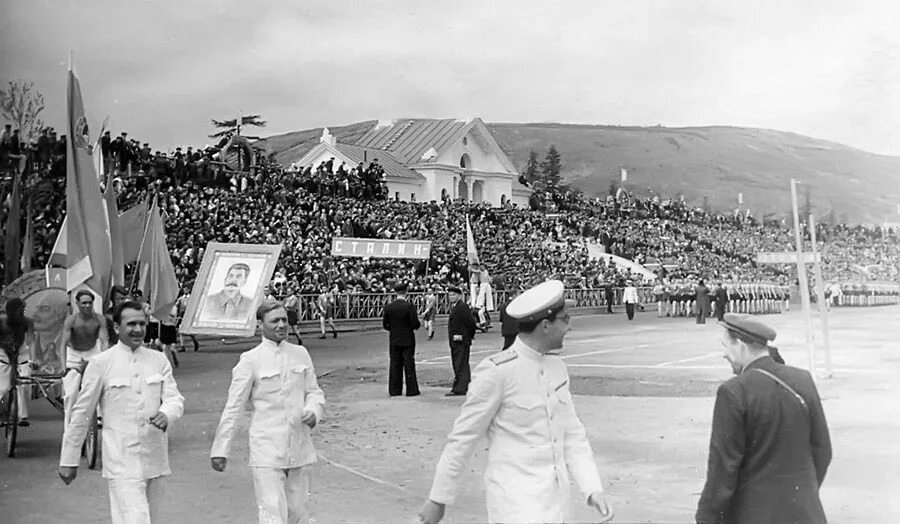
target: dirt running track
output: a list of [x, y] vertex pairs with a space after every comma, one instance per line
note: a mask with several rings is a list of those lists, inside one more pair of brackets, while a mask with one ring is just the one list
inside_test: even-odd
[[[702, 487], [715, 386], [731, 373], [720, 357], [720, 329], [713, 323], [700, 327], [688, 319], [659, 319], [647, 312], [629, 324], [622, 315], [577, 317], [565, 351], [580, 416], [585, 424], [605, 483], [616, 507], [616, 522], [690, 522]], [[326, 340], [306, 339], [327, 398], [327, 418], [314, 431], [314, 441], [323, 458], [314, 468], [312, 488], [313, 515], [316, 523], [410, 523], [429, 490], [433, 469], [462, 399], [443, 397], [451, 376], [443, 325], [434, 341], [420, 341], [418, 355], [422, 397], [389, 399], [386, 394], [386, 334], [362, 333]], [[831, 523], [900, 522], [900, 380], [900, 307], [834, 310], [831, 315], [834, 378], [819, 382], [834, 446], [834, 459], [821, 493]], [[183, 353], [176, 378], [186, 399], [186, 415], [170, 431], [172, 469], [164, 514], [166, 523], [255, 523], [252, 483], [248, 468], [246, 432], [240, 432], [226, 474], [215, 473], [209, 468], [208, 453], [230, 378], [230, 370], [248, 342], [223, 345], [210, 340], [199, 353]], [[32, 426], [21, 430], [17, 459], [0, 458], [0, 523], [109, 522], [106, 482], [96, 472], [80, 469], [78, 479], [67, 488], [56, 476], [62, 418], [44, 401], [34, 401]], [[472, 461], [459, 503], [448, 510], [447, 523], [472, 523], [485, 521], [481, 473], [485, 454], [482, 449]], [[807, 364], [801, 317], [795, 313], [764, 317], [779, 330], [778, 344], [788, 362], [805, 368]], [[501, 345], [498, 333], [478, 336], [473, 347], [473, 366]], [[572, 495], [573, 522], [590, 522], [594, 516]]]

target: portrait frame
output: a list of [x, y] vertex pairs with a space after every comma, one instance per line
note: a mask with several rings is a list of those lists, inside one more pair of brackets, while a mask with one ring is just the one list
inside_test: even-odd
[[[181, 333], [197, 335], [252, 336], [256, 329], [256, 310], [264, 298], [264, 288], [271, 282], [283, 245], [248, 244], [209, 242], [190, 295], [181, 326]], [[244, 281], [235, 294], [232, 287], [230, 297], [225, 298], [226, 281], [230, 278], [232, 270], [243, 275]]]

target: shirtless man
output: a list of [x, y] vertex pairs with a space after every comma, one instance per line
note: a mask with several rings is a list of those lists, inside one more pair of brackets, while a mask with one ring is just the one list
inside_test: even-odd
[[63, 378], [65, 417], [67, 423], [71, 408], [77, 396], [80, 388], [81, 376], [88, 360], [108, 348], [108, 335], [105, 318], [93, 310], [94, 295], [84, 288], [76, 293], [76, 301], [78, 312], [67, 317], [63, 326], [62, 340], [60, 346], [66, 349], [66, 374]]

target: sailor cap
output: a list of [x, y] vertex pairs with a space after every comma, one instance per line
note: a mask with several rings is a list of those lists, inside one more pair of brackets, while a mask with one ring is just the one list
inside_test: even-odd
[[551, 280], [533, 287], [525, 291], [517, 297], [507, 306], [506, 313], [521, 323], [527, 323], [536, 322], [554, 315], [563, 309], [566, 305], [564, 284], [558, 280]]

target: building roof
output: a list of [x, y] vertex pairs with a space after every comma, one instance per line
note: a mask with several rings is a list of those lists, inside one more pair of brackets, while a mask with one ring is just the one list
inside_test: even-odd
[[335, 146], [338, 151], [352, 161], [355, 165], [363, 162], [367, 168], [369, 163], [376, 159], [384, 169], [387, 176], [403, 179], [412, 180], [423, 180], [424, 178], [421, 174], [407, 167], [392, 156], [392, 154], [384, 150], [341, 143], [337, 142]]
[[356, 142], [357, 146], [390, 152], [399, 161], [404, 164], [415, 164], [421, 161], [423, 153], [432, 148], [439, 152], [456, 140], [461, 132], [468, 126], [469, 122], [452, 119], [402, 119], [394, 121], [389, 125], [378, 125], [371, 129]]

